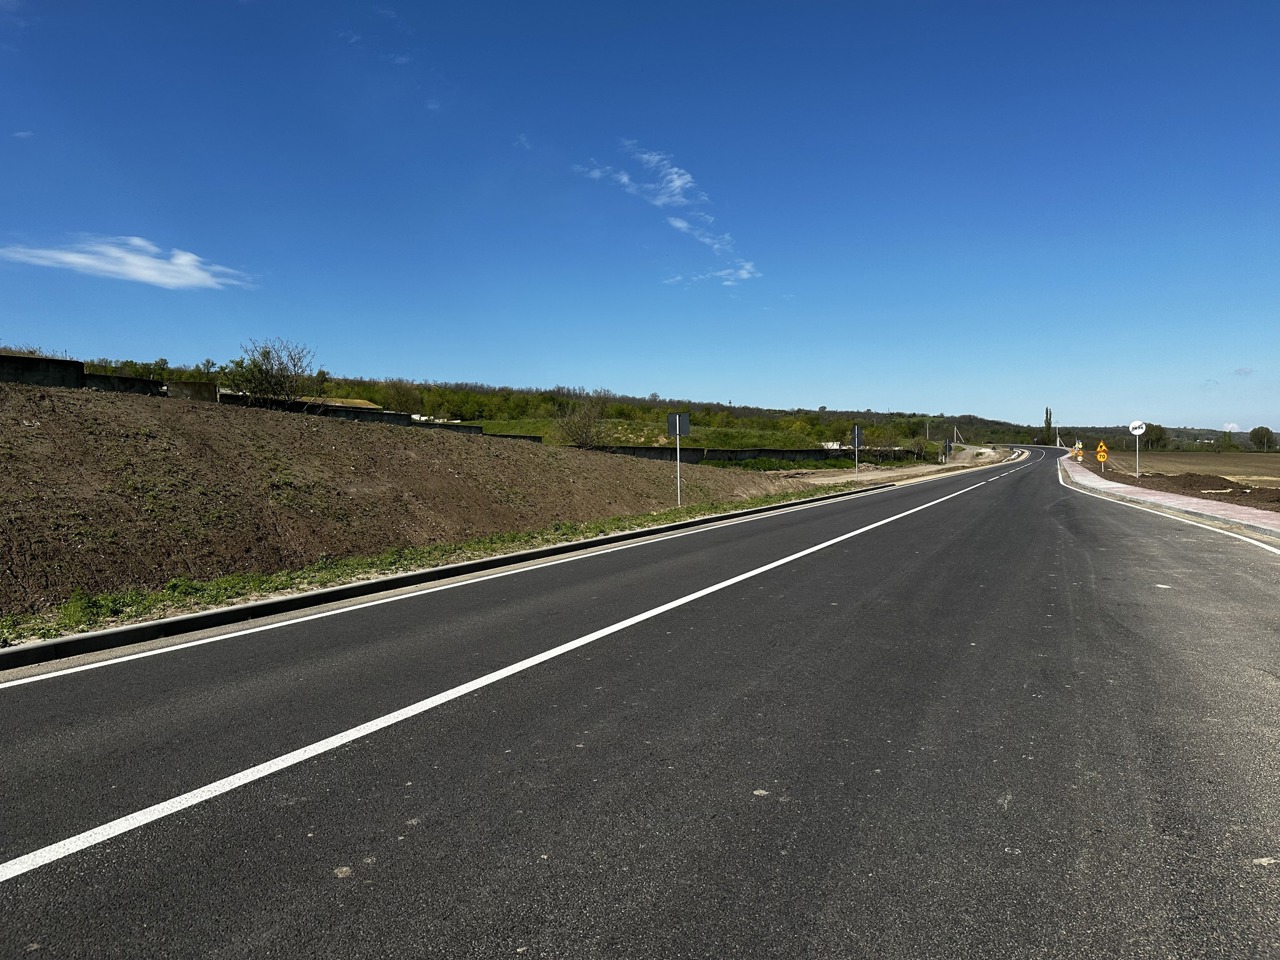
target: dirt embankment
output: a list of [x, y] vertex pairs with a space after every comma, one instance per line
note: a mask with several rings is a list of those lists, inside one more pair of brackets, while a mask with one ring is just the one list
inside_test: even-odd
[[[4, 531], [0, 555], [0, 615], [48, 610], [79, 589], [92, 593], [161, 586], [178, 575], [203, 580], [234, 572], [267, 572], [300, 567], [328, 557], [375, 555], [396, 547], [452, 543], [495, 533], [533, 531], [564, 521], [585, 521], [654, 512], [675, 506], [674, 465], [591, 452], [433, 430], [364, 424], [186, 401], [0, 383], [0, 510]], [[687, 465], [682, 471], [685, 503], [724, 501], [805, 486], [800, 480]]]

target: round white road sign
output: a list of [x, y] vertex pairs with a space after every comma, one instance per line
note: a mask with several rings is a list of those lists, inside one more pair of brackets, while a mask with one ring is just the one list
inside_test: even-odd
[[1129, 424], [1129, 431], [1135, 435], [1140, 435], [1145, 432], [1147, 425], [1142, 420], [1135, 420]]

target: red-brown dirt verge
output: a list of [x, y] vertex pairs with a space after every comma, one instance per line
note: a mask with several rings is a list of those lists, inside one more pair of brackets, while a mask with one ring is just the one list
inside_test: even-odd
[[1280, 512], [1280, 454], [1231, 454], [1215, 455], [1210, 453], [1185, 455], [1141, 454], [1141, 477], [1134, 478], [1134, 454], [1109, 457], [1104, 472], [1091, 452], [1087, 450], [1082, 466], [1108, 480], [1148, 489]]

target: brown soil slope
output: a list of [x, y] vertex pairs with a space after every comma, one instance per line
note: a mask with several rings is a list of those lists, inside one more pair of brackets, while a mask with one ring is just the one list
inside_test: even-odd
[[[442, 431], [364, 424], [177, 400], [0, 384], [0, 615], [47, 610], [80, 589], [91, 593], [159, 586], [178, 575], [204, 580], [233, 572], [266, 572], [301, 567], [325, 557], [375, 555], [391, 548], [456, 542], [487, 534], [539, 530], [560, 521], [584, 521], [653, 512], [674, 506], [675, 484], [673, 464]], [[684, 502], [722, 501], [805, 486], [801, 481], [711, 468], [684, 467]]]

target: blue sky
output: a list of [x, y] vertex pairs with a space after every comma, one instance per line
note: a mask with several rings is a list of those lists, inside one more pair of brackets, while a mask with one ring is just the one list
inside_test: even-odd
[[86, 357], [228, 361], [250, 339], [281, 337], [309, 345], [334, 375], [588, 388], [782, 408], [872, 409], [985, 416], [1034, 425], [1049, 405], [1062, 424], [1280, 425], [1280, 2], [1080, 0], [688, 1], [625, 5], [559, 2], [385, 3], [265, 0], [0, 0], [0, 341]]

